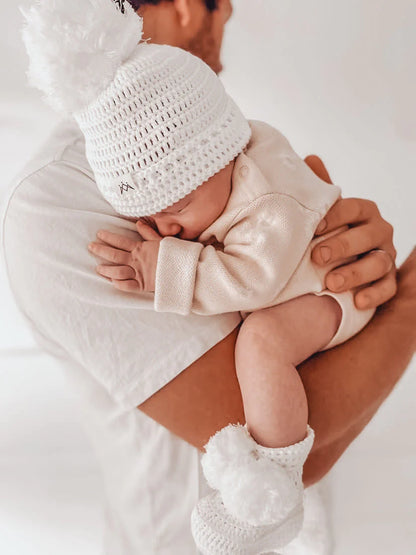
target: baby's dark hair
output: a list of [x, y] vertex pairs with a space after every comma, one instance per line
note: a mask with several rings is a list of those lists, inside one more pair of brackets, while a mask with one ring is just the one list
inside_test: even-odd
[[[145, 5], [155, 5], [159, 4], [162, 0], [128, 0], [136, 12], [140, 7], [141, 7]], [[204, 0], [208, 10], [210, 11], [214, 11], [217, 7], [217, 0]]]

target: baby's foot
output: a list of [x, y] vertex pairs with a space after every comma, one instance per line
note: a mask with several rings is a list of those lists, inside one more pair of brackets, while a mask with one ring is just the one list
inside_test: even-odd
[[196, 545], [203, 555], [256, 555], [268, 553], [278, 553], [278, 549], [286, 545], [297, 536], [302, 527], [303, 521], [303, 504], [299, 503], [286, 517], [283, 521], [273, 524], [256, 526], [240, 520], [232, 516], [225, 507], [218, 491], [215, 491], [200, 500], [194, 509], [191, 516], [191, 529]]

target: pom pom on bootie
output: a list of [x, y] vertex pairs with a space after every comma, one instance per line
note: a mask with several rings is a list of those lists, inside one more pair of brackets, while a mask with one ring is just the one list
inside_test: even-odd
[[255, 458], [255, 453], [257, 445], [245, 426], [238, 424], [230, 424], [217, 432], [212, 436], [204, 447], [206, 452], [201, 459], [201, 463], [204, 474], [210, 487], [221, 491], [224, 478], [230, 466], [235, 468], [243, 466], [247, 464]]
[[201, 460], [202, 468], [210, 486], [219, 490], [225, 507], [234, 517], [254, 525], [266, 525], [275, 523], [284, 519], [297, 505], [302, 504], [303, 495], [302, 472], [303, 465], [313, 444], [314, 432], [308, 425], [306, 438], [291, 446], [279, 448], [267, 448], [256, 443], [245, 427], [240, 425], [230, 425], [217, 432], [209, 441], [205, 447], [206, 451]]
[[303, 491], [297, 487], [286, 470], [268, 459], [260, 458], [245, 465], [230, 468], [225, 472], [222, 487], [220, 491], [224, 505], [230, 513], [240, 520], [256, 526], [268, 525], [281, 521], [298, 505], [302, 502]]

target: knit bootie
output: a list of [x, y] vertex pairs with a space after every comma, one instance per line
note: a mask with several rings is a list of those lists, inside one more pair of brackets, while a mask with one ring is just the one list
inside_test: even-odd
[[[236, 526], [236, 520], [245, 525], [245, 535], [252, 537], [252, 546], [246, 543], [246, 551], [228, 551], [228, 553], [259, 553], [263, 551], [251, 551], [264, 536], [269, 536], [274, 544], [266, 547], [281, 547], [293, 539], [301, 529], [303, 517], [303, 494], [302, 473], [303, 465], [312, 446], [314, 438], [314, 431], [308, 425], [305, 439], [293, 445], [281, 448], [266, 448], [256, 443], [244, 425], [229, 425], [212, 436], [205, 447], [206, 452], [202, 457], [201, 462], [204, 474], [210, 486], [219, 491], [201, 500], [195, 508], [192, 515], [192, 531], [199, 549], [204, 553], [226, 553], [226, 551], [211, 550], [213, 545], [219, 546], [229, 541]], [[220, 522], [214, 514], [215, 510], [221, 514]]]
[[200, 500], [191, 514], [191, 529], [194, 540], [199, 552], [205, 555], [256, 555], [274, 553], [281, 553], [280, 548], [286, 545], [296, 537], [302, 527], [303, 519], [303, 505], [299, 506], [288, 515], [280, 525], [274, 524], [263, 526], [255, 526], [234, 518], [224, 506], [219, 492], [215, 491]]

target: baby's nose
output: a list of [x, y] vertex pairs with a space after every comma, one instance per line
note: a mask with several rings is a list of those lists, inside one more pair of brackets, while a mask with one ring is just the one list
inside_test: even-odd
[[178, 223], [160, 222], [158, 224], [158, 228], [160, 235], [165, 236], [174, 236], [178, 234], [182, 229], [182, 228]]

